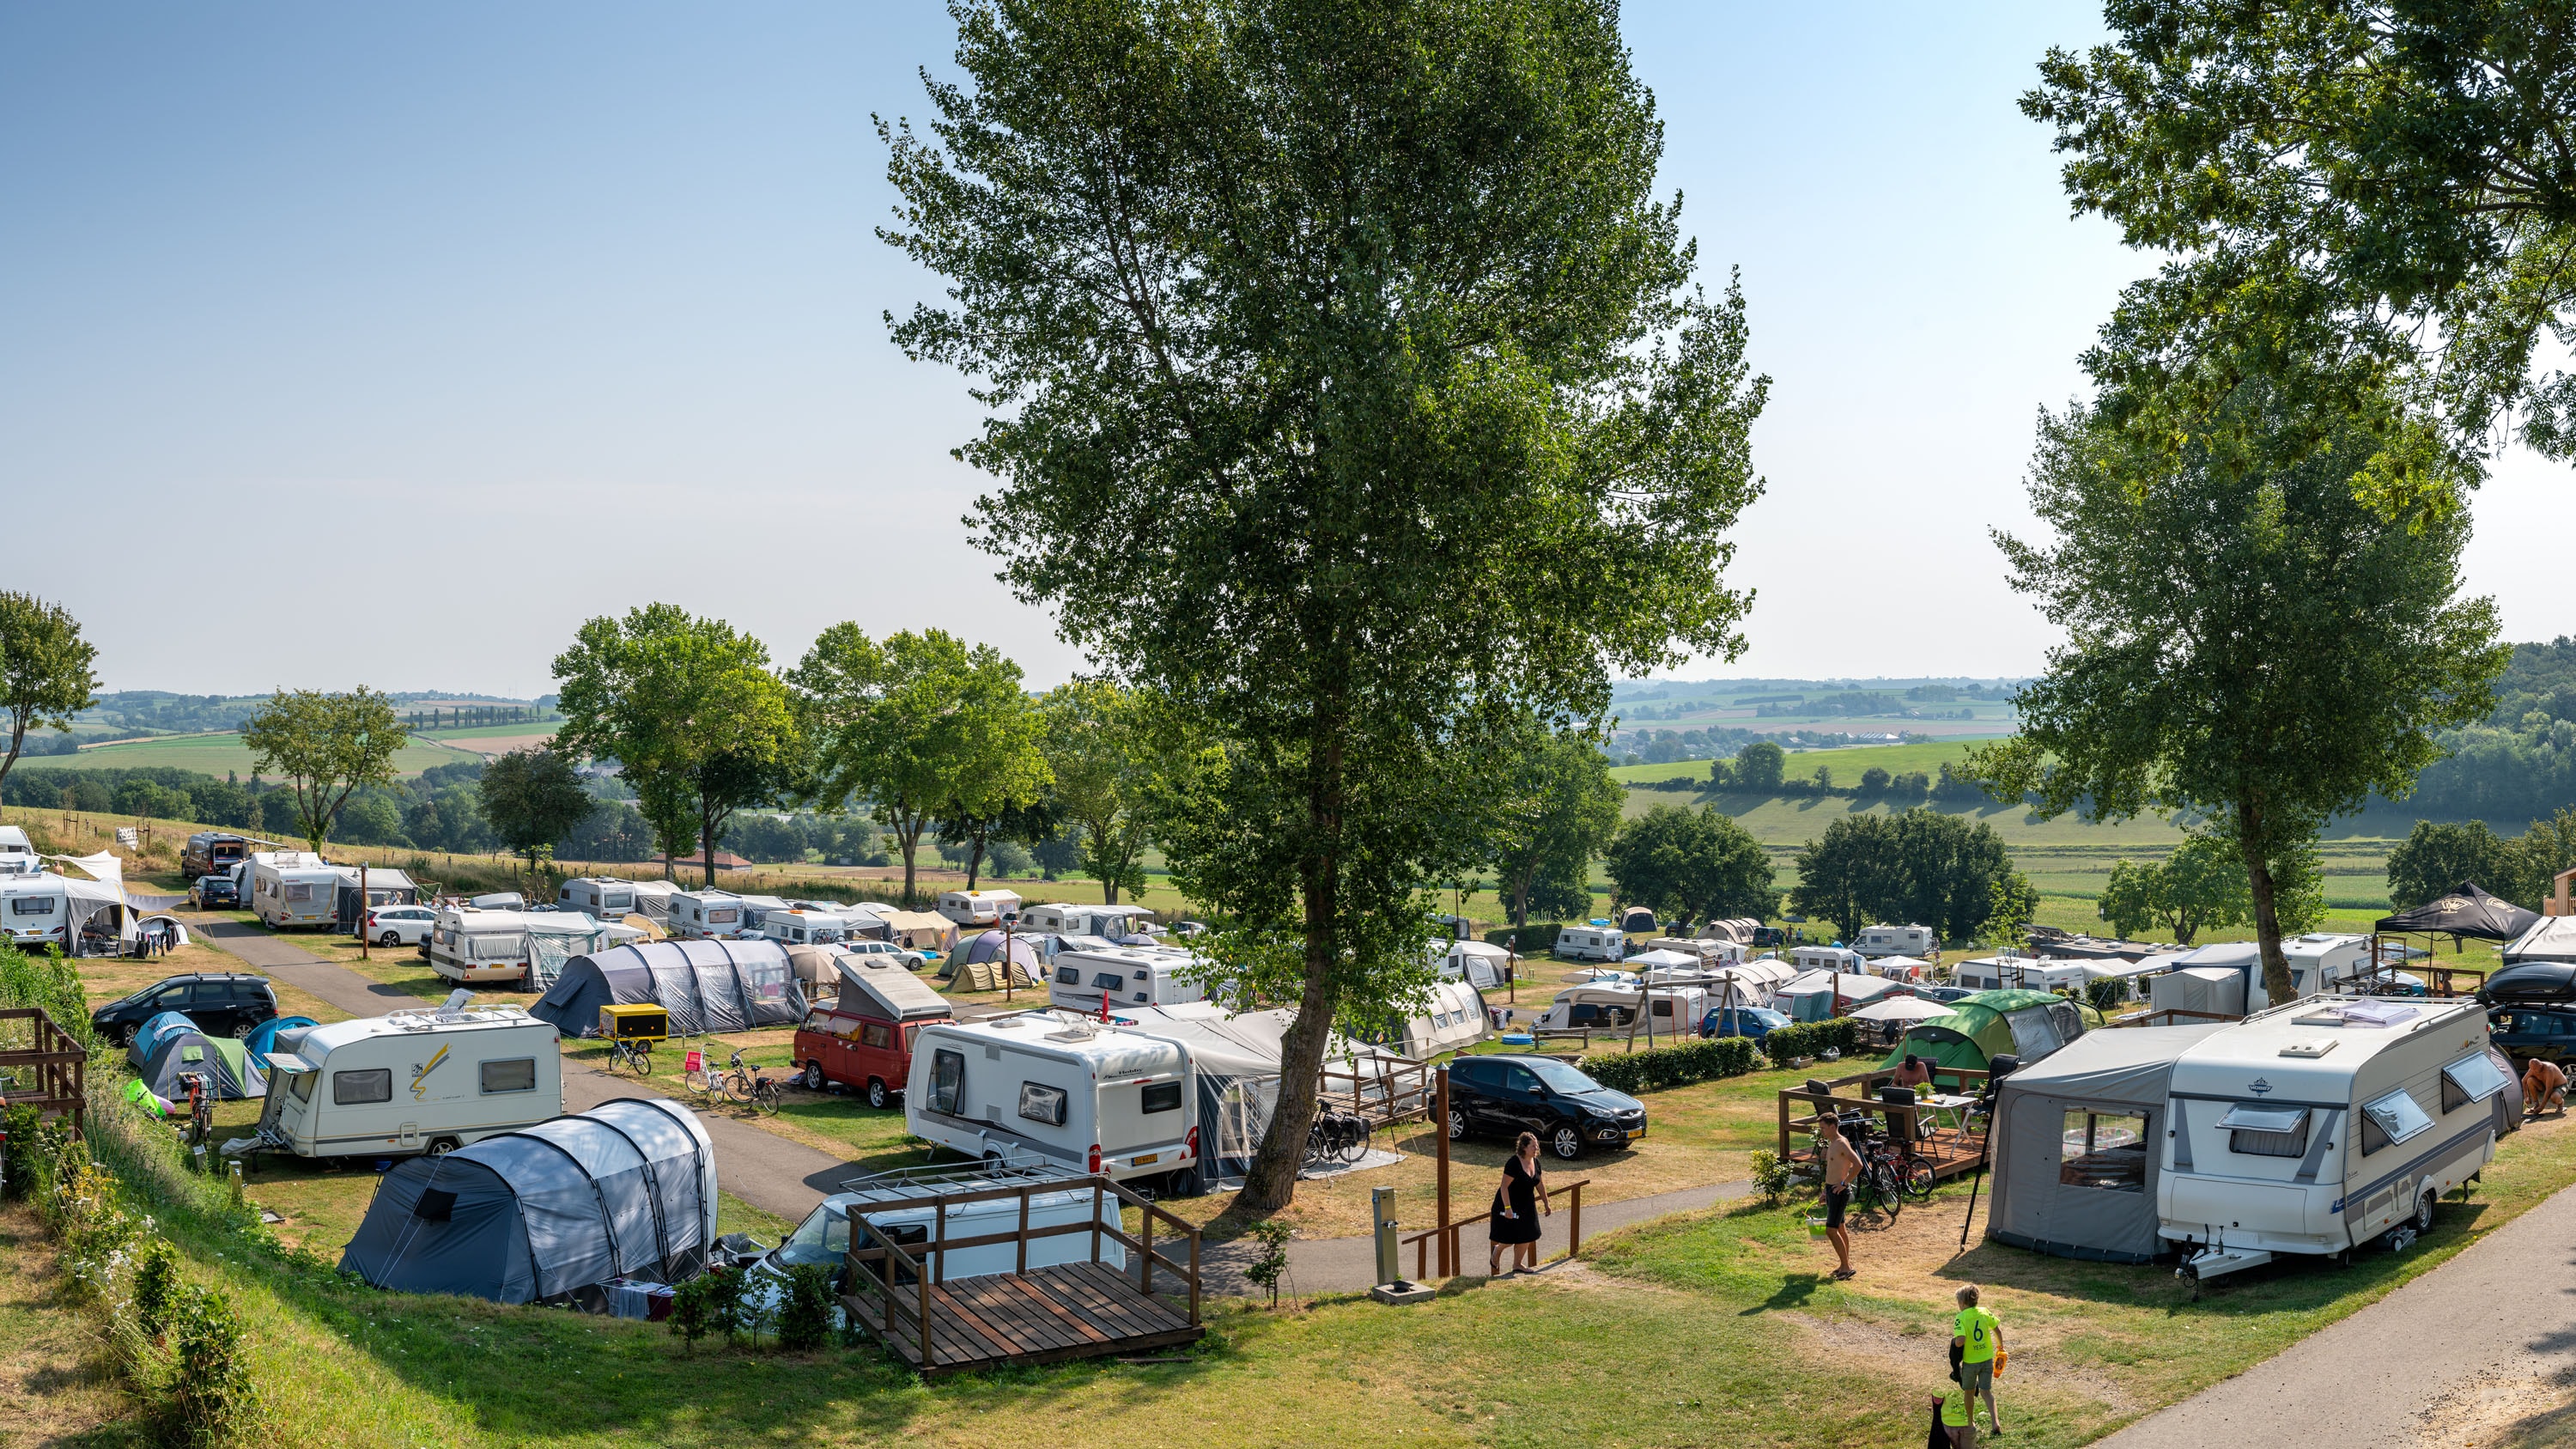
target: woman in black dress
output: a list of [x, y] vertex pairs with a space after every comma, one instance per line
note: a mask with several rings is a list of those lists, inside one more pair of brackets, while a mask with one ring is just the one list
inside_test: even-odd
[[1537, 1246], [1540, 1236], [1539, 1214], [1543, 1208], [1552, 1215], [1552, 1206], [1542, 1195], [1539, 1142], [1534, 1134], [1523, 1131], [1516, 1142], [1514, 1155], [1504, 1165], [1502, 1181], [1496, 1192], [1490, 1226], [1489, 1276], [1500, 1276], [1500, 1256], [1507, 1245], [1514, 1249], [1514, 1271], [1537, 1268]]

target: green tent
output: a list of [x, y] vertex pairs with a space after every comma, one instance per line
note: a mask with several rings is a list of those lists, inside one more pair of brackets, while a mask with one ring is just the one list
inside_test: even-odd
[[165, 1038], [137, 1073], [149, 1091], [174, 1102], [186, 1096], [185, 1078], [193, 1075], [203, 1078], [217, 1100], [233, 1100], [265, 1096], [264, 1074], [249, 1062], [244, 1044], [238, 1040], [185, 1031]]
[[1912, 1027], [1882, 1065], [1896, 1067], [1909, 1053], [1926, 1059], [1938, 1067], [1985, 1071], [1992, 1055], [2017, 1054], [2025, 1065], [2036, 1062], [2103, 1021], [2099, 1011], [2079, 1001], [2037, 990], [2009, 989], [1978, 992], [1950, 1004], [1949, 1014], [1924, 1021]]

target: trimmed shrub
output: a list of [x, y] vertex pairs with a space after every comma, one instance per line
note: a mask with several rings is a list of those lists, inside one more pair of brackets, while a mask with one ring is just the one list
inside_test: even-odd
[[1607, 1087], [1632, 1094], [1745, 1074], [1755, 1068], [1757, 1056], [1751, 1038], [1727, 1037], [1620, 1055], [1595, 1055], [1586, 1058], [1583, 1070]]
[[1763, 1040], [1763, 1050], [1775, 1064], [1785, 1064], [1794, 1057], [1817, 1057], [1830, 1046], [1848, 1055], [1856, 1049], [1859, 1024], [1845, 1017], [1820, 1022], [1798, 1023], [1773, 1028]]
[[2125, 979], [2116, 977], [2102, 977], [2089, 981], [2085, 987], [2085, 995], [2089, 1003], [2097, 1010], [2107, 1014], [2129, 997], [2129, 984]]
[[808, 1351], [823, 1347], [829, 1339], [834, 1302], [831, 1287], [833, 1270], [826, 1264], [807, 1264], [790, 1268], [776, 1322], [777, 1346], [788, 1351]]
[[1552, 951], [1562, 927], [1561, 923], [1545, 922], [1532, 922], [1519, 928], [1506, 925], [1486, 932], [1484, 938], [1487, 944], [1507, 946], [1513, 937], [1518, 937], [1517, 953], [1523, 956], [1544, 955]]

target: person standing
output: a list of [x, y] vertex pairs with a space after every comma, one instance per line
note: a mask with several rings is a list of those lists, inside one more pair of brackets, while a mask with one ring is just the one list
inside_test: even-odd
[[2000, 1436], [2003, 1432], [1994, 1395], [1993, 1371], [1997, 1353], [2003, 1347], [1999, 1322], [1992, 1313], [1979, 1307], [1980, 1290], [1972, 1283], [1959, 1289], [1955, 1297], [1959, 1310], [1955, 1316], [1953, 1345], [1961, 1354], [1959, 1382], [1972, 1414], [1974, 1401], [1981, 1393], [1986, 1402], [1988, 1424], [1992, 1432]]
[[1500, 1259], [1506, 1245], [1514, 1249], [1514, 1272], [1538, 1268], [1537, 1247], [1540, 1236], [1539, 1216], [1542, 1208], [1552, 1215], [1552, 1205], [1543, 1197], [1538, 1138], [1524, 1130], [1516, 1141], [1514, 1155], [1505, 1162], [1501, 1182], [1496, 1190], [1491, 1218], [1489, 1276], [1500, 1276]]
[[1836, 1118], [1828, 1112], [1818, 1122], [1818, 1142], [1824, 1158], [1823, 1190], [1827, 1236], [1837, 1254], [1838, 1266], [1830, 1276], [1838, 1282], [1856, 1276], [1850, 1254], [1850, 1236], [1845, 1221], [1861, 1164], [1856, 1152], [1842, 1136]]

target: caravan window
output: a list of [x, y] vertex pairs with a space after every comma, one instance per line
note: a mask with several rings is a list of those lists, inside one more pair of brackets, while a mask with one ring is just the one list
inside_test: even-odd
[[535, 1091], [536, 1085], [536, 1067], [534, 1058], [485, 1061], [480, 1067], [481, 1091], [487, 1094]]
[[603, 909], [622, 912], [631, 910], [633, 903], [633, 897], [622, 893], [603, 896], [599, 899]]
[[2143, 1194], [2146, 1177], [2146, 1117], [2142, 1114], [2105, 1114], [2070, 1108], [2063, 1117], [2060, 1181], [2062, 1185]]
[[291, 1086], [295, 1100], [301, 1103], [309, 1103], [312, 1098], [315, 1084], [319, 1076], [318, 1072], [308, 1071], [294, 1074], [291, 1079]]
[[931, 1106], [933, 1110], [953, 1115], [959, 1113], [963, 1092], [964, 1057], [960, 1051], [940, 1050], [933, 1053]]
[[1065, 1124], [1069, 1097], [1064, 1089], [1031, 1082], [1023, 1082], [1019, 1093], [1018, 1114], [1021, 1118], [1059, 1127]]
[[1080, 985], [1080, 973], [1078, 968], [1071, 965], [1057, 967], [1055, 978], [1058, 984], [1076, 986]]
[[51, 896], [19, 895], [12, 898], [12, 912], [19, 915], [52, 915], [55, 909], [55, 900]]
[[733, 908], [708, 909], [704, 913], [704, 919], [711, 924], [727, 924], [735, 922], [739, 916], [739, 912]]
[[284, 899], [288, 902], [311, 902], [313, 888], [310, 883], [289, 883], [284, 888]]
[[1182, 1104], [1182, 1086], [1178, 1081], [1146, 1085], [1142, 1094], [1142, 1109], [1147, 1114], [1178, 1110]]
[[1122, 978], [1117, 972], [1102, 972], [1096, 974], [1092, 983], [1095, 989], [1114, 991], [1122, 990], [1124, 983]]
[[2268, 1107], [2253, 1103], [2236, 1103], [2219, 1119], [2218, 1128], [2231, 1132], [2231, 1151], [2246, 1155], [2298, 1158], [2306, 1155], [2310, 1115], [2306, 1108]]
[[2504, 1089], [2508, 1080], [2506, 1073], [2483, 1051], [2445, 1066], [2442, 1073], [2442, 1106], [2446, 1114], [2465, 1106], [2484, 1101]]
[[2404, 1142], [2432, 1127], [2432, 1120], [2405, 1090], [2398, 1090], [2364, 1105], [2363, 1110], [2362, 1152], [2366, 1156], [2386, 1146]]
[[370, 1069], [334, 1072], [332, 1081], [334, 1105], [357, 1105], [389, 1102], [391, 1098], [391, 1069]]
[[515, 959], [524, 954], [525, 937], [516, 933], [506, 934], [486, 934], [469, 937], [469, 957], [479, 960], [504, 960]]

